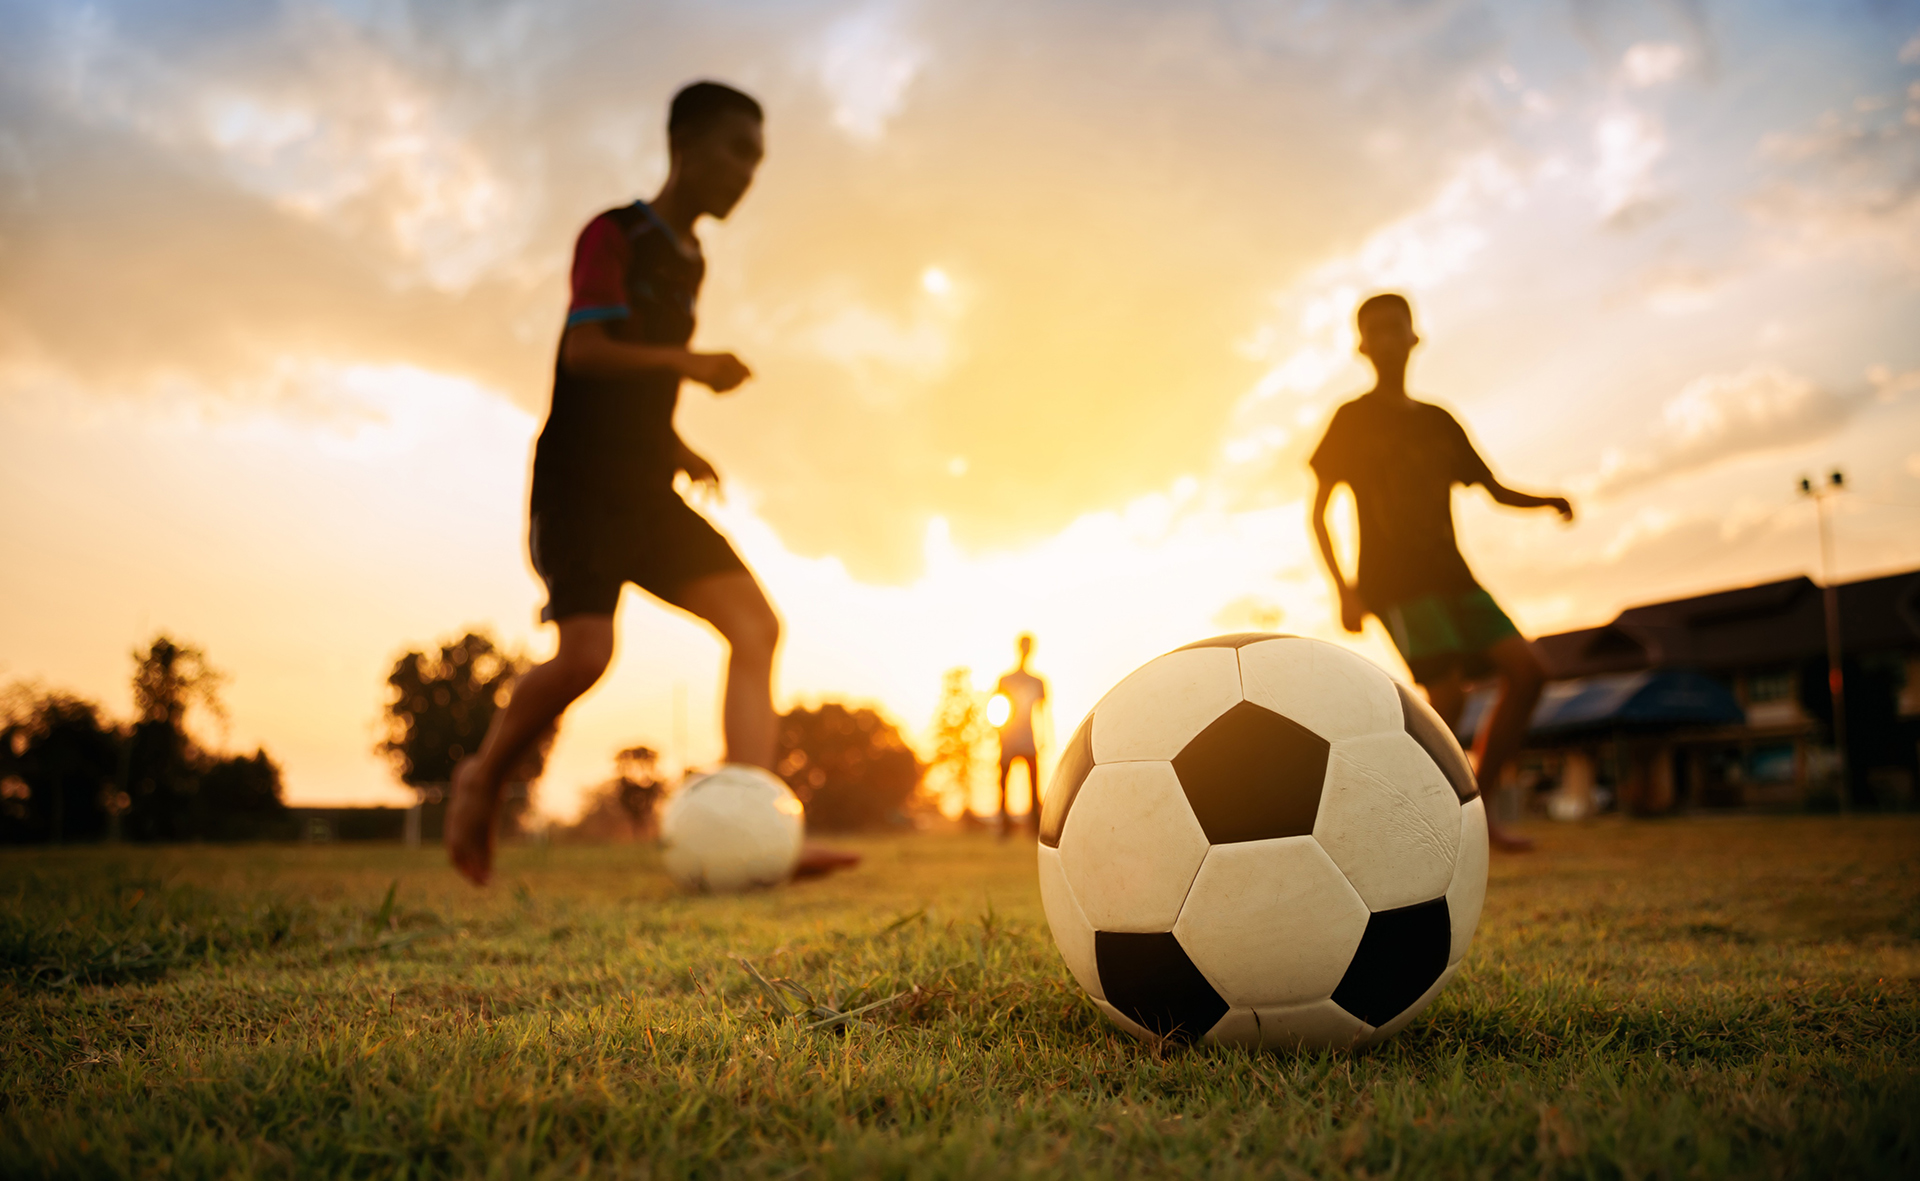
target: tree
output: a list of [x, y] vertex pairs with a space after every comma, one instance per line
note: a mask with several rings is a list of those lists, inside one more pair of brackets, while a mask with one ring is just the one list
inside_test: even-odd
[[130, 837], [147, 840], [185, 840], [201, 835], [207, 821], [197, 788], [208, 758], [186, 728], [189, 715], [195, 706], [224, 724], [226, 714], [217, 692], [227, 677], [211, 666], [200, 648], [178, 642], [164, 632], [156, 635], [145, 652], [134, 650], [133, 691], [136, 717], [129, 740], [127, 772], [128, 806], [126, 822]]
[[569, 828], [568, 834], [577, 839], [600, 842], [650, 839], [656, 832], [656, 809], [666, 785], [658, 774], [658, 752], [641, 744], [622, 750], [615, 757], [616, 777], [591, 790], [587, 805], [578, 821]]
[[794, 709], [780, 718], [775, 766], [806, 806], [809, 829], [839, 831], [879, 827], [900, 822], [922, 781], [924, 769], [895, 726], [873, 710], [828, 702], [815, 709]]
[[970, 668], [956, 667], [943, 674], [942, 692], [933, 719], [934, 756], [929, 769], [941, 798], [951, 801], [957, 798], [964, 808], [970, 809], [983, 775], [991, 774], [995, 765], [994, 732], [988, 721], [983, 696], [972, 687]]
[[[440, 642], [436, 656], [412, 649], [398, 657], [387, 680], [391, 695], [384, 710], [388, 734], [375, 748], [390, 759], [401, 782], [419, 792], [424, 803], [440, 804], [458, 762], [477, 751], [497, 710], [504, 705], [513, 682], [532, 665], [525, 654], [504, 650], [482, 629]], [[550, 730], [508, 777], [506, 798], [503, 802], [503, 830], [513, 831], [530, 805], [531, 786], [541, 773], [553, 738]]]
[[203, 822], [199, 835], [213, 840], [253, 840], [294, 835], [291, 817], [284, 802], [281, 768], [260, 748], [251, 756], [232, 755], [212, 762], [200, 777], [198, 795], [203, 807]]
[[107, 833], [111, 805], [117, 804], [117, 782], [124, 739], [117, 729], [103, 720], [96, 704], [61, 691], [38, 692], [26, 686], [15, 686], [0, 696], [0, 843], [61, 842], [99, 839]]

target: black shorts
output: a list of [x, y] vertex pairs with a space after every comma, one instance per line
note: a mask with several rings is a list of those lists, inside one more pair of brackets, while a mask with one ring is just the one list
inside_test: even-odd
[[630, 581], [661, 600], [678, 604], [678, 594], [694, 580], [747, 570], [727, 540], [677, 495], [670, 492], [621, 513], [533, 513], [529, 542], [533, 564], [548, 588], [548, 602], [541, 614], [542, 621], [556, 621], [582, 614], [613, 615], [624, 584]]

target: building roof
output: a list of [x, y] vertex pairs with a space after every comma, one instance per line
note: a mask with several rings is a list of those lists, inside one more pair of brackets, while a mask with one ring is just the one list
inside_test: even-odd
[[[1825, 654], [1824, 607], [1821, 589], [1805, 576], [1629, 608], [1607, 625], [1540, 637], [1533, 646], [1554, 679], [1676, 667], [1715, 671], [1798, 663]], [[1838, 588], [1843, 649], [1850, 653], [1896, 649], [1920, 649], [1920, 569], [1844, 584]]]
[[[1746, 719], [1744, 710], [1727, 686], [1704, 674], [1686, 670], [1670, 669], [1601, 674], [1557, 681], [1547, 685], [1529, 721], [1530, 737], [1561, 736], [1588, 731], [1648, 727], [1710, 727], [1742, 724]], [[1465, 743], [1470, 742], [1494, 704], [1498, 688], [1486, 685], [1470, 696], [1458, 722], [1456, 735]]]

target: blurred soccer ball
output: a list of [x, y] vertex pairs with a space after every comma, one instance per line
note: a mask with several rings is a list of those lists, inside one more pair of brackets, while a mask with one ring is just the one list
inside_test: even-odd
[[1283, 1047], [1349, 1047], [1385, 1040], [1413, 1021], [1457, 972], [1480, 916], [1489, 861], [1485, 814], [1469, 764], [1452, 735], [1422, 699], [1364, 659], [1328, 642], [1256, 633], [1204, 641], [1157, 658], [1126, 678], [1100, 701], [1070, 739], [1043, 800], [1039, 865], [1043, 905], [1067, 967], [1111, 1019], [1135, 1035]]
[[704, 892], [725, 892], [778, 884], [790, 876], [798, 860], [804, 835], [804, 806], [781, 779], [758, 767], [728, 763], [712, 773], [689, 778], [666, 804], [659, 824], [664, 864], [669, 875], [683, 888]]

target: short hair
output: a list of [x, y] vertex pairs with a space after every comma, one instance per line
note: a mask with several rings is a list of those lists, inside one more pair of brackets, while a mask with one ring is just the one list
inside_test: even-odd
[[1361, 303], [1356, 313], [1356, 325], [1363, 333], [1369, 321], [1389, 310], [1397, 310], [1405, 316], [1410, 324], [1412, 320], [1410, 303], [1402, 294], [1387, 292], [1373, 295]]
[[730, 112], [745, 114], [757, 121], [764, 121], [763, 109], [755, 99], [739, 90], [721, 83], [703, 80], [687, 85], [677, 92], [671, 102], [668, 123], [669, 145], [681, 143], [686, 136], [704, 131], [721, 116]]

